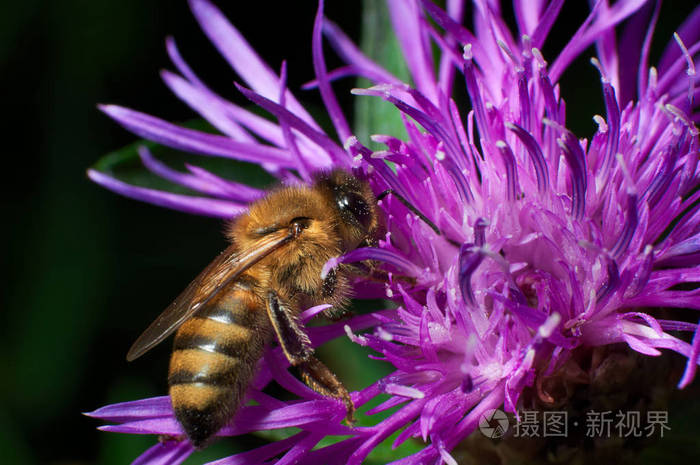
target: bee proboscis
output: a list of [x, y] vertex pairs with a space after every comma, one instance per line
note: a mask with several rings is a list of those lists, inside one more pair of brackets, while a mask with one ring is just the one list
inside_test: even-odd
[[321, 394], [342, 400], [347, 407], [347, 421], [352, 421], [354, 406], [347, 390], [331, 371], [315, 357], [309, 340], [297, 319], [299, 312], [308, 306], [327, 303], [333, 306], [324, 312], [330, 316], [341, 314], [347, 304], [351, 274], [358, 272], [348, 265], [341, 264], [322, 278], [321, 271], [327, 261], [364, 245], [372, 245], [378, 226], [376, 199], [367, 183], [341, 170], [317, 175], [312, 186], [291, 186], [275, 189], [251, 205], [248, 211], [230, 221], [227, 234], [232, 244], [207, 266], [135, 342], [127, 354], [128, 361], [136, 359], [176, 331], [169, 370], [169, 392], [176, 417], [191, 442], [198, 448], [205, 446], [218, 431], [231, 420], [240, 405], [266, 345], [276, 338], [291, 365], [296, 366], [307, 384]]

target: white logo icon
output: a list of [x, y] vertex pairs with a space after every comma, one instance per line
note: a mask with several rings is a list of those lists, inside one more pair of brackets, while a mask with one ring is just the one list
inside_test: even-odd
[[481, 414], [479, 422], [479, 429], [483, 435], [491, 439], [497, 439], [503, 437], [509, 427], [509, 421], [505, 413], [498, 409], [493, 409], [485, 411]]

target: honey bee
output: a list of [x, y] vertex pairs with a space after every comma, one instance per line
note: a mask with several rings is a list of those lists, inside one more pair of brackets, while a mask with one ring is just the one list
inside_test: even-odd
[[347, 421], [352, 422], [354, 406], [347, 390], [331, 371], [315, 357], [309, 340], [297, 318], [301, 310], [309, 306], [327, 302], [333, 306], [324, 312], [329, 316], [338, 316], [347, 307], [351, 275], [356, 272], [348, 265], [340, 265], [322, 278], [321, 271], [328, 260], [364, 245], [372, 245], [378, 226], [377, 201], [368, 184], [344, 171], [338, 170], [317, 175], [312, 186], [282, 186], [250, 205], [248, 212], [231, 220], [227, 232], [231, 245], [209, 264], [143, 333], [132, 346], [127, 355], [129, 361], [136, 359], [176, 331], [169, 369], [169, 393], [175, 415], [192, 444], [198, 448], [204, 447], [233, 416], [239, 407], [265, 348], [275, 337], [292, 366], [296, 366], [306, 384], [321, 394], [343, 400], [347, 410]]

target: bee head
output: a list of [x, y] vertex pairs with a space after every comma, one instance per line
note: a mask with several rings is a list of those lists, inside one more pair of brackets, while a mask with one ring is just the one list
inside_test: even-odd
[[319, 244], [341, 248], [336, 253], [355, 249], [364, 242], [372, 243], [378, 224], [376, 199], [367, 183], [356, 178], [345, 171], [337, 170], [316, 175], [313, 187], [297, 186], [281, 187], [272, 191], [266, 196], [251, 205], [248, 212], [232, 219], [229, 224], [227, 234], [232, 242], [242, 250], [255, 246], [259, 239], [269, 234], [292, 227], [299, 227], [299, 238], [295, 240], [296, 246], [289, 252], [303, 248], [309, 256], [309, 250]]
[[338, 229], [341, 237], [349, 250], [356, 247], [364, 240], [370, 238], [378, 226], [376, 200], [368, 184], [344, 171], [338, 170], [319, 175], [316, 180], [315, 186], [322, 191], [340, 218]]

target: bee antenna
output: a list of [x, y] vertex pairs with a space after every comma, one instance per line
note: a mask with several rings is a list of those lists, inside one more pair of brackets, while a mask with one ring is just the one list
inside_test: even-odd
[[403, 204], [412, 212], [416, 215], [432, 229], [436, 234], [441, 236], [442, 234], [436, 225], [407, 200], [403, 196], [399, 194], [393, 189], [389, 188], [382, 192], [376, 196], [377, 202], [390, 194], [395, 197]]

